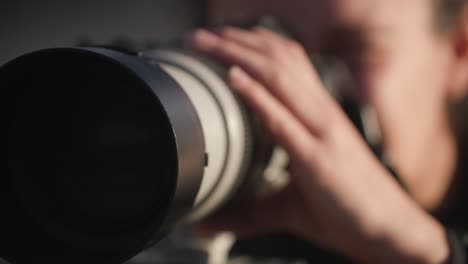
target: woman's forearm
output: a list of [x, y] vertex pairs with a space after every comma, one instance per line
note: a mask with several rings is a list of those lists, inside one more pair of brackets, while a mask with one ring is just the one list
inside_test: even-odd
[[358, 261], [366, 263], [425, 263], [447, 263], [450, 253], [449, 244], [444, 227], [432, 217], [424, 211], [415, 205], [405, 206], [393, 214], [379, 219], [379, 223], [373, 223], [373, 228], [369, 238], [365, 240], [362, 250], [353, 256]]

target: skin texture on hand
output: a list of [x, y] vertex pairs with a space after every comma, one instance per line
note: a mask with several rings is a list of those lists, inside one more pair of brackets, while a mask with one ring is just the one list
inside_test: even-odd
[[448, 247], [442, 227], [405, 194], [394, 180], [378, 162], [337, 104], [325, 91], [302, 46], [264, 29], [245, 30], [229, 27], [221, 30], [216, 34], [203, 30], [195, 31], [191, 44], [199, 50], [222, 60], [231, 66], [228, 77], [233, 88], [251, 108], [277, 143], [287, 151], [291, 160], [292, 182], [286, 189], [263, 200], [250, 203], [220, 214], [207, 221], [204, 225], [207, 229], [229, 229], [240, 235], [246, 235], [273, 230], [289, 231], [330, 249], [338, 251], [358, 261], [376, 263], [441, 263], [448, 257]]

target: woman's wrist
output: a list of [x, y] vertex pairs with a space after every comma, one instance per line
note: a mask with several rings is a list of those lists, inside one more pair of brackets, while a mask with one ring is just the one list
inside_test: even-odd
[[[409, 259], [408, 263], [412, 262], [415, 263], [435, 263], [439, 264], [446, 263], [450, 255], [450, 249], [444, 228], [437, 222], [433, 219], [427, 219], [427, 223], [415, 223], [411, 226], [407, 227], [413, 230], [401, 230], [400, 234], [396, 235], [398, 238], [393, 239], [397, 245], [395, 246], [396, 252], [401, 252], [403, 259]], [[431, 218], [428, 214], [426, 218]]]
[[368, 199], [364, 199], [355, 219], [357, 229], [354, 238], [347, 239], [347, 243], [343, 244], [340, 251], [360, 263], [446, 263], [450, 255], [450, 247], [445, 229], [438, 221], [425, 211], [388, 175], [379, 178], [377, 172], [370, 184], [375, 187], [367, 190]]
[[428, 214], [418, 208], [414, 208], [415, 212], [410, 213], [404, 212], [399, 213], [400, 219], [396, 221], [389, 219], [382, 224], [380, 230], [376, 232], [376, 236], [369, 240], [369, 255], [360, 260], [369, 263], [431, 263], [438, 264], [447, 263], [450, 256], [450, 248], [444, 227]]

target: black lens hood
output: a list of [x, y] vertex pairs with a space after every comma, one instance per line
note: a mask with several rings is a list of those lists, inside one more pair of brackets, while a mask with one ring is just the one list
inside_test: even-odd
[[202, 128], [194, 106], [179, 84], [160, 68], [136, 56], [102, 48], [56, 48], [38, 51], [20, 57], [0, 67], [0, 86], [6, 94], [7, 116], [7, 172], [0, 175], [0, 256], [13, 263], [122, 263], [158, 240], [192, 208], [202, 179], [205, 160], [205, 147]]

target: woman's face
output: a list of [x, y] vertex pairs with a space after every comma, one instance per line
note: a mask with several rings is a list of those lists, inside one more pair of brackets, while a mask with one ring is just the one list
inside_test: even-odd
[[[269, 14], [279, 19], [299, 40], [311, 52], [328, 53], [339, 57], [348, 65], [354, 79], [360, 99], [370, 106], [376, 113], [387, 157], [403, 178], [409, 189], [426, 191], [421, 194], [413, 193], [416, 199], [426, 207], [434, 207], [444, 194], [454, 170], [456, 155], [449, 125], [447, 109], [452, 97], [454, 85], [455, 74], [460, 67], [453, 42], [453, 33], [438, 31], [435, 7], [435, 0], [301, 0], [206, 0], [211, 3], [210, 20], [214, 23], [233, 20], [243, 20]], [[468, 46], [468, 25], [466, 27], [464, 46]], [[468, 68], [463, 74], [457, 75], [468, 76]], [[464, 86], [468, 86], [468, 81], [465, 76]], [[465, 53], [465, 69], [468, 64]]]
[[[397, 1], [339, 0], [323, 2], [319, 13], [316, 1], [297, 0], [292, 2], [278, 14], [294, 32], [308, 49], [332, 53], [342, 58], [350, 68], [362, 100], [369, 104], [375, 111], [380, 125], [387, 157], [402, 175], [410, 181], [419, 175], [427, 173], [429, 161], [435, 167], [430, 170], [435, 173], [449, 170], [447, 163], [442, 159], [439, 164], [427, 160], [428, 155], [446, 154], [442, 146], [438, 146], [438, 141], [448, 129], [448, 119], [446, 110], [449, 99], [449, 92], [454, 56], [449, 36], [437, 31], [433, 0]], [[285, 11], [296, 14], [295, 16], [285, 16]], [[319, 29], [311, 33], [313, 27]]]

